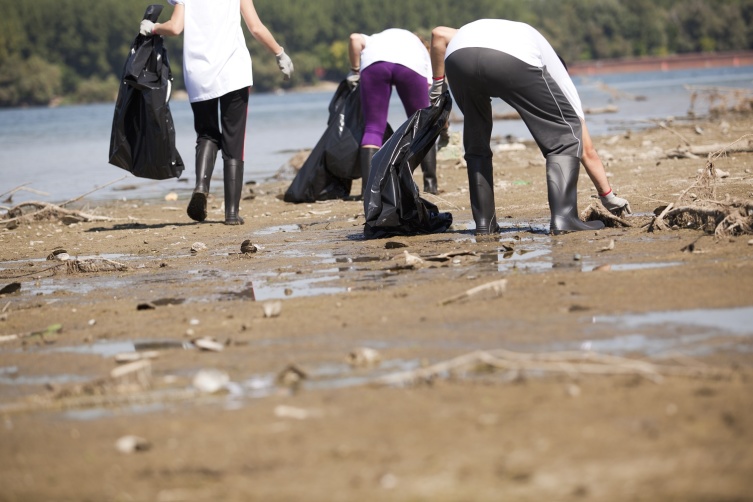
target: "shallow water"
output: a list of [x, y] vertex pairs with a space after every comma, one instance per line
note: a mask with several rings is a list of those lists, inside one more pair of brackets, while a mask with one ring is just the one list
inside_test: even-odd
[[[171, 108], [176, 128], [176, 144], [186, 166], [181, 181], [174, 180], [155, 181], [136, 178], [125, 171], [108, 164], [108, 152], [114, 103], [50, 108], [0, 109], [0, 193], [27, 183], [30, 188], [46, 192], [48, 196], [19, 192], [13, 198], [17, 202], [34, 199], [57, 202], [76, 197], [125, 176], [124, 180], [87, 196], [87, 200], [112, 199], [161, 198], [170, 191], [186, 191], [190, 189], [189, 180], [194, 180], [193, 163], [195, 140], [190, 104], [185, 101], [172, 101]], [[598, 108], [610, 104], [618, 105], [618, 113], [588, 116], [590, 134], [597, 136], [649, 126], [647, 120], [686, 115], [689, 105], [689, 94], [684, 84], [751, 88], [753, 84], [753, 67], [738, 67], [611, 75], [574, 79], [585, 108]], [[250, 96], [246, 142], [246, 180], [262, 181], [276, 174], [295, 151], [314, 147], [326, 127], [328, 105], [333, 92], [256, 94]], [[495, 121], [493, 135], [531, 139], [522, 121]], [[388, 120], [396, 129], [406, 118], [397, 95], [393, 93]], [[610, 94], [600, 89], [600, 82], [624, 93], [646, 97], [644, 101], [614, 100]], [[508, 106], [496, 99], [495, 110], [501, 112], [510, 111]], [[696, 113], [705, 114], [704, 103], [699, 102]], [[462, 130], [462, 123], [453, 123], [450, 130]]]

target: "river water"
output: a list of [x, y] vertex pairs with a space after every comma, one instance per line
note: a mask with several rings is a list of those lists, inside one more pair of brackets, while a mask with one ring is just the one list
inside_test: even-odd
[[[159, 198], [170, 192], [191, 190], [194, 178], [194, 135], [191, 109], [188, 101], [171, 101], [171, 107], [176, 129], [176, 144], [187, 168], [180, 179], [157, 181], [137, 178], [125, 171], [108, 164], [109, 143], [114, 103], [46, 108], [0, 109], [0, 194], [22, 185], [45, 193], [41, 194], [20, 191], [13, 195], [13, 203], [29, 200], [60, 202], [93, 191], [85, 200]], [[690, 104], [690, 93], [685, 86], [714, 86], [753, 89], [753, 66], [581, 77], [574, 79], [585, 108], [600, 108], [611, 104], [619, 108], [616, 113], [589, 115], [586, 120], [592, 136], [614, 134], [646, 126], [650, 120], [687, 115]], [[250, 97], [246, 144], [246, 180], [262, 182], [277, 173], [294, 152], [314, 146], [324, 131], [327, 119], [327, 110], [333, 91], [278, 94], [255, 94]], [[530, 134], [520, 120], [495, 121], [493, 134], [530, 139]], [[389, 117], [390, 122], [396, 129], [406, 118], [399, 100], [393, 93]], [[694, 112], [702, 114], [708, 110], [708, 104], [699, 99]], [[496, 99], [495, 112], [509, 111], [505, 104]], [[127, 178], [102, 189], [98, 188], [123, 176]], [[450, 130], [462, 130], [462, 123], [453, 123]]]

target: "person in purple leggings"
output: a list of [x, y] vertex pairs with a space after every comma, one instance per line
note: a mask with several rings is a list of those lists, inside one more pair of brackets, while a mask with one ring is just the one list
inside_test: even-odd
[[[365, 127], [359, 155], [363, 186], [367, 184], [373, 155], [382, 145], [387, 123], [390, 97], [394, 86], [402, 102], [407, 116], [411, 116], [418, 110], [429, 106], [428, 90], [432, 81], [431, 64], [427, 45], [416, 35], [406, 30], [393, 28], [369, 36], [358, 33], [351, 34], [349, 44], [349, 55], [352, 72], [348, 79], [359, 84]], [[424, 192], [437, 194], [436, 161], [436, 150], [432, 149], [421, 163], [424, 182]]]

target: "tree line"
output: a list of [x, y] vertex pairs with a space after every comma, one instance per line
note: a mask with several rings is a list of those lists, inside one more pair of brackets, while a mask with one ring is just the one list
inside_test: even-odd
[[[479, 18], [502, 18], [526, 22], [541, 30], [566, 61], [575, 61], [682, 53], [753, 49], [753, 0], [527, 0], [421, 0], [376, 2], [370, 0], [255, 0], [255, 6], [262, 20], [293, 59], [297, 71], [291, 81], [283, 83], [273, 57], [244, 30], [253, 59], [255, 93], [314, 84], [323, 80], [340, 80], [348, 72], [347, 41], [351, 32], [375, 33], [391, 27], [409, 29], [429, 39], [432, 27], [440, 25], [457, 27]], [[173, 10], [166, 0], [0, 0], [0, 107], [110, 101], [114, 100], [122, 68], [146, 7], [151, 3], [162, 3], [165, 7], [160, 19], [167, 20]], [[177, 89], [182, 87], [182, 37], [166, 38]]]

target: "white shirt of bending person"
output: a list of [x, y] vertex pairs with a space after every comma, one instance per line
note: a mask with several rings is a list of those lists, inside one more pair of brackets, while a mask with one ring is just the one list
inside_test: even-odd
[[253, 84], [251, 56], [246, 44], [241, 25], [240, 0], [168, 0], [171, 5], [182, 4], [185, 8], [183, 61], [184, 79], [190, 102], [206, 101]]
[[432, 83], [432, 70], [429, 52], [419, 38], [411, 32], [403, 29], [391, 28], [376, 34], [370, 35], [362, 34], [365, 42], [365, 47], [361, 53], [361, 72], [370, 65], [380, 61], [398, 64], [406, 67], [427, 78], [427, 85]]
[[498, 19], [482, 19], [463, 26], [458, 30], [448, 45], [445, 55], [445, 59], [456, 50], [469, 47], [494, 49], [503, 52], [520, 60], [529, 65], [540, 68], [546, 67], [547, 71], [560, 87], [577, 114], [580, 118], [584, 118], [581, 101], [576, 89], [564, 66], [554, 50], [546, 39], [536, 29], [525, 23]]

